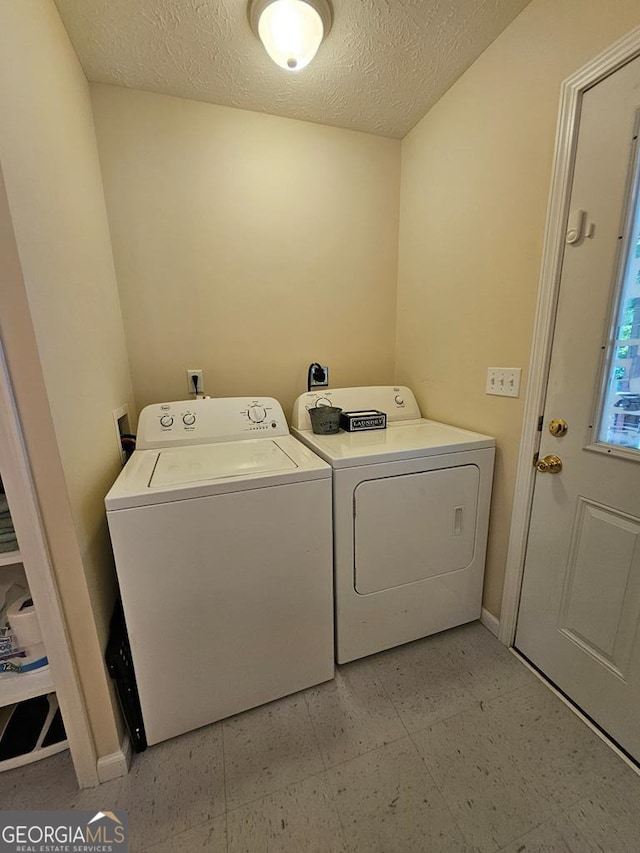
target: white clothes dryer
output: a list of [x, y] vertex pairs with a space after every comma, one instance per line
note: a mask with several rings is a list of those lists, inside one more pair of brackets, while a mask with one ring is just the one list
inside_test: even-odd
[[[415, 396], [408, 387], [388, 386], [335, 389], [303, 394], [295, 402], [291, 432], [333, 467], [333, 516], [337, 662], [343, 663], [477, 619], [480, 615], [495, 448], [494, 438], [422, 418]], [[379, 410], [387, 415], [387, 429], [316, 436], [311, 429], [309, 408], [318, 405], [335, 405], [346, 411]]]
[[334, 677], [331, 509], [331, 468], [290, 434], [281, 406], [272, 398], [225, 398], [156, 404], [143, 409], [139, 419], [137, 448], [106, 497], [107, 515], [147, 741], [150, 745]]

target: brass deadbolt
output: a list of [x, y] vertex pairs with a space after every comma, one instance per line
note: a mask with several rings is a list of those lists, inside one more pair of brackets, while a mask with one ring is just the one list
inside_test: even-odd
[[557, 474], [562, 470], [563, 464], [561, 459], [555, 455], [548, 455], [537, 461], [536, 468], [538, 472], [543, 473]]
[[557, 418], [552, 420], [549, 424], [549, 431], [553, 436], [557, 437], [561, 437], [567, 434], [568, 429], [568, 425], [566, 421], [561, 418]]

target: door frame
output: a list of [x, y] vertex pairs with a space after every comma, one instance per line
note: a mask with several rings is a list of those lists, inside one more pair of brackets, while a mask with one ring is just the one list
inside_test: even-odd
[[540, 443], [539, 419], [544, 411], [565, 245], [565, 238], [573, 179], [582, 100], [585, 91], [640, 55], [640, 27], [637, 27], [564, 81], [562, 85], [556, 136], [555, 154], [548, 208], [528, 382], [516, 478], [498, 637], [507, 647], [514, 644], [532, 509], [535, 473], [532, 461]]

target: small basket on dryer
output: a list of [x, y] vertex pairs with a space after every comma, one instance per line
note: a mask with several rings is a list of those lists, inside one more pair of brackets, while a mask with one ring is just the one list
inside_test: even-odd
[[309, 409], [309, 414], [313, 433], [323, 435], [334, 434], [340, 432], [340, 417], [342, 413], [342, 409], [338, 407], [321, 405], [313, 407]]

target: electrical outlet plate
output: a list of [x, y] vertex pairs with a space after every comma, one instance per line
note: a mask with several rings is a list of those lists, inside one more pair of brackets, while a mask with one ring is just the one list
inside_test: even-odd
[[486, 394], [491, 395], [513, 397], [518, 397], [520, 388], [521, 368], [501, 368], [489, 367], [487, 373]]
[[327, 387], [329, 384], [329, 370], [328, 366], [320, 365], [324, 373], [324, 380], [322, 381], [315, 380], [312, 376], [310, 380], [310, 388], [321, 387]]
[[[186, 369], [187, 383], [188, 394], [204, 394], [203, 369]], [[197, 391], [195, 390], [192, 378], [195, 374], [198, 378], [198, 382]]]

